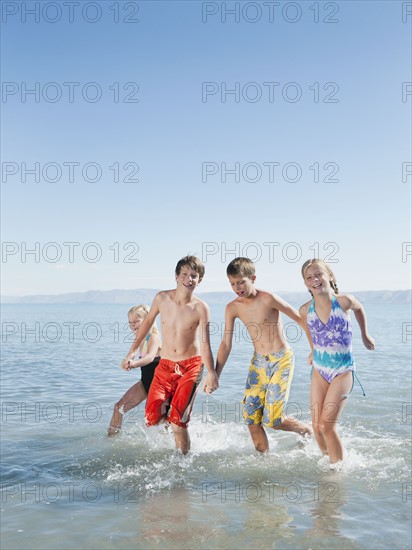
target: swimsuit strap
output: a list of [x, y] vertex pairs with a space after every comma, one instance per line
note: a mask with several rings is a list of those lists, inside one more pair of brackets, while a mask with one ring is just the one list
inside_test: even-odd
[[338, 300], [336, 295], [334, 294], [331, 295], [332, 301], [332, 310], [338, 308], [346, 315], [346, 313], [343, 309]]
[[356, 371], [352, 371], [352, 385], [350, 390], [348, 394], [345, 394], [342, 396], [346, 398], [349, 397], [353, 390], [355, 377], [360, 386], [364, 397], [366, 397], [366, 394], [362, 384], [355, 372]]
[[309, 313], [315, 312], [314, 299], [315, 298], [313, 298], [310, 304], [308, 312]]
[[360, 380], [354, 371], [354, 376], [359, 384], [362, 390], [363, 396], [366, 397], [366, 394], [362, 384]]

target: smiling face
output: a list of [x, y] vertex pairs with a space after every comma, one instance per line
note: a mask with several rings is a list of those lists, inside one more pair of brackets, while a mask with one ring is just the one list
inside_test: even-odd
[[306, 286], [313, 296], [326, 293], [330, 294], [332, 291], [331, 283], [333, 280], [330, 274], [321, 265], [316, 263], [312, 263], [304, 272], [304, 281]]
[[138, 332], [139, 328], [142, 323], [144, 318], [138, 315], [138, 313], [133, 313], [128, 315], [128, 321], [130, 329], [136, 334]]
[[233, 291], [241, 298], [247, 298], [256, 292], [255, 291], [254, 282], [257, 276], [253, 275], [250, 278], [242, 275], [234, 276], [228, 275], [229, 282], [231, 286]]
[[192, 292], [200, 282], [200, 276], [198, 272], [188, 266], [182, 266], [179, 273], [176, 276], [177, 287], [186, 289], [187, 291]]

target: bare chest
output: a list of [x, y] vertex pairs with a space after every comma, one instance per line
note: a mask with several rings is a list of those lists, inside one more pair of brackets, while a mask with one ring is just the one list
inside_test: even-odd
[[238, 306], [238, 311], [237, 311], [239, 319], [246, 325], [255, 324], [262, 326], [273, 324], [279, 322], [279, 311], [274, 309], [264, 308], [258, 305], [256, 306], [254, 305], [250, 306], [242, 304]]
[[161, 315], [161, 322], [163, 330], [167, 329], [167, 332], [178, 333], [195, 331], [199, 324], [199, 315], [195, 307], [188, 305], [181, 305], [171, 304]]

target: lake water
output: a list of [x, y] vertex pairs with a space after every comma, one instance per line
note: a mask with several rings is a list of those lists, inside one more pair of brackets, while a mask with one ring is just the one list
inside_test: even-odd
[[[3, 305], [2, 318], [2, 549], [61, 549], [196, 548], [348, 548], [365, 549], [410, 548], [412, 488], [410, 443], [412, 414], [411, 383], [411, 306], [367, 306], [370, 333], [377, 342], [377, 350], [369, 353], [362, 345], [355, 321], [354, 351], [359, 375], [368, 396], [364, 397], [357, 383], [348, 402], [339, 429], [347, 453], [343, 472], [330, 472], [313, 441], [303, 446], [296, 434], [275, 432], [269, 434], [271, 452], [263, 457], [255, 451], [241, 416], [240, 404], [253, 345], [239, 325], [230, 359], [221, 377], [221, 388], [211, 397], [198, 393], [190, 425], [192, 449], [186, 458], [174, 451], [173, 435], [161, 427], [145, 428], [143, 406], [126, 416], [122, 434], [115, 439], [105, 436], [114, 403], [139, 376], [122, 371], [118, 364], [130, 346], [126, 321], [127, 305]], [[306, 363], [308, 345], [291, 323], [286, 332], [296, 355], [296, 367], [287, 412], [309, 421], [309, 368]], [[212, 347], [215, 355], [220, 339], [224, 307], [212, 307]]]

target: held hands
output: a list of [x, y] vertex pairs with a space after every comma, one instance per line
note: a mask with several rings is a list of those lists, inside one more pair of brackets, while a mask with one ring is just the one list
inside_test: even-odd
[[365, 347], [369, 350], [374, 350], [375, 348], [375, 343], [374, 339], [367, 334], [366, 334], [362, 336], [362, 340]]
[[214, 392], [219, 386], [218, 378], [216, 372], [214, 371], [212, 372], [208, 372], [204, 383], [203, 390], [204, 392], [210, 394]]
[[135, 355], [136, 354], [134, 354], [126, 356], [122, 361], [120, 365], [123, 370], [130, 371], [133, 367], [133, 363], [132, 361]]

